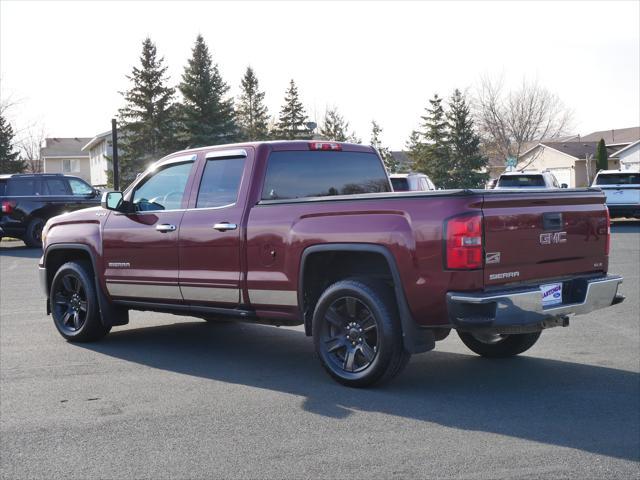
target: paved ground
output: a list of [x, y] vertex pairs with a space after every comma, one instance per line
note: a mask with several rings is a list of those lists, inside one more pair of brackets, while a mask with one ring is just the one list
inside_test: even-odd
[[352, 390], [337, 385], [326, 376], [314, 357], [311, 341], [299, 330], [235, 324], [211, 325], [193, 319], [149, 313], [134, 313], [130, 325], [115, 329], [105, 341], [91, 345], [72, 345], [62, 340], [45, 314], [35, 267], [39, 253], [5, 241], [0, 245], [0, 465], [2, 478], [257, 478], [307, 477], [342, 478], [572, 478], [639, 478], [640, 472], [640, 338], [639, 315], [640, 223], [620, 222], [613, 228], [611, 271], [625, 275], [623, 291], [629, 299], [621, 305], [573, 320], [570, 328], [545, 331], [540, 342], [523, 357], [492, 362], [469, 353], [454, 334], [430, 353], [413, 357], [406, 371], [392, 384], [373, 390]]

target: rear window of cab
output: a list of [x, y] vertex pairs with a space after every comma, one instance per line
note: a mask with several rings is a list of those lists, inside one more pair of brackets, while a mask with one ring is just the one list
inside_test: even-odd
[[614, 173], [612, 174], [600, 174], [597, 178], [595, 184], [598, 185], [640, 185], [640, 173]]
[[503, 187], [544, 187], [545, 185], [544, 179], [542, 175], [504, 175], [506, 176], [501, 176], [498, 182], [498, 186]]
[[385, 192], [391, 191], [387, 174], [378, 156], [372, 153], [335, 151], [283, 151], [272, 153], [268, 159], [264, 185], [261, 200], [281, 200], [311, 197], [320, 197]]

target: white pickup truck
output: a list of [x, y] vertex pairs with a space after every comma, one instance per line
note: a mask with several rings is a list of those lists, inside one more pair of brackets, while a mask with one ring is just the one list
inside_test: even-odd
[[548, 189], [567, 188], [567, 184], [560, 184], [552, 173], [548, 171], [538, 172], [540, 171], [527, 171], [523, 172], [517, 171], [511, 172], [504, 172], [498, 179], [495, 189]]
[[597, 173], [592, 186], [601, 188], [606, 196], [606, 202], [611, 218], [619, 218], [624, 217], [640, 219], [640, 171], [616, 170], [602, 170]]

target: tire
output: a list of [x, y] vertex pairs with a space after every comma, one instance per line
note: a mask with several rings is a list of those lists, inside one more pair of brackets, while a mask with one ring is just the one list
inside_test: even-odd
[[313, 316], [313, 335], [315, 349], [325, 370], [338, 382], [351, 387], [364, 387], [388, 381], [400, 373], [409, 361], [410, 355], [403, 347], [401, 326], [398, 316], [395, 298], [390, 288], [384, 282], [358, 279], [347, 279], [333, 284], [325, 290], [318, 301]]
[[32, 218], [27, 227], [23, 240], [28, 247], [35, 248], [42, 248], [42, 232], [45, 222], [42, 218], [35, 217]]
[[524, 352], [531, 348], [537, 341], [541, 335], [541, 331], [532, 333], [501, 335], [484, 335], [458, 331], [458, 334], [463, 343], [472, 351], [484, 357], [491, 358], [505, 358], [514, 356]]
[[111, 327], [105, 327], [102, 322], [92, 273], [88, 264], [84, 262], [72, 261], [62, 265], [55, 274], [51, 285], [49, 298], [51, 314], [55, 325], [60, 334], [67, 340], [71, 342], [88, 342], [97, 340], [103, 337], [110, 331]]

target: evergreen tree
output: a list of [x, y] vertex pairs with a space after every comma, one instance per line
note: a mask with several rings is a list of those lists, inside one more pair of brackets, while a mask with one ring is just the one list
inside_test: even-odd
[[326, 110], [322, 126], [320, 128], [320, 134], [328, 139], [332, 141], [343, 142], [360, 143], [360, 139], [358, 139], [354, 132], [348, 133], [349, 124], [334, 106], [334, 108]]
[[413, 130], [405, 146], [407, 151], [407, 155], [411, 161], [410, 170], [415, 170], [417, 161], [423, 154], [424, 144], [422, 140], [422, 134], [417, 130]]
[[597, 145], [596, 154], [596, 166], [598, 170], [608, 170], [608, 155], [604, 139], [600, 139]]
[[488, 178], [488, 173], [481, 172], [486, 169], [488, 161], [482, 154], [480, 148], [480, 139], [475, 130], [469, 106], [463, 94], [457, 88], [450, 99], [448, 111], [446, 115], [448, 127], [449, 163], [450, 188], [483, 188]]
[[229, 87], [222, 78], [217, 64], [213, 64], [212, 57], [202, 35], [198, 35], [192, 50], [192, 56], [185, 67], [181, 82], [178, 87], [183, 98], [180, 108], [181, 132], [180, 139], [186, 147], [195, 147], [227, 143], [234, 140], [237, 135], [234, 117], [233, 100], [226, 97]]
[[167, 85], [166, 68], [163, 57], [158, 58], [155, 44], [147, 37], [143, 42], [142, 53], [140, 57], [140, 67], [133, 67], [132, 74], [127, 76], [133, 85], [127, 92], [121, 92], [125, 101], [125, 106], [119, 110], [119, 117], [122, 134], [120, 152], [120, 179], [123, 187], [135, 179], [137, 173], [143, 171], [150, 162], [159, 159], [177, 148], [175, 108], [172, 104], [174, 89]]
[[236, 111], [238, 125], [240, 128], [243, 139], [251, 141], [260, 140], [264, 140], [269, 138], [268, 125], [269, 121], [268, 110], [264, 102], [265, 93], [260, 91], [258, 80], [252, 68], [248, 66], [246, 72], [241, 82], [241, 93], [238, 105]]
[[379, 153], [389, 174], [398, 172], [399, 166], [397, 160], [392, 155], [388, 147], [383, 147], [381, 139], [382, 129], [374, 119], [371, 123], [372, 125], [372, 130], [371, 134], [370, 145], [376, 149]]
[[409, 153], [414, 162], [414, 168], [418, 171], [428, 175], [437, 187], [448, 188], [455, 187], [450, 176], [450, 153], [448, 141], [448, 126], [441, 98], [436, 94], [429, 102], [430, 106], [426, 110], [427, 114], [421, 117], [423, 121], [422, 128], [424, 129], [415, 136], [415, 149]]
[[19, 158], [19, 152], [15, 150], [13, 142], [14, 138], [14, 133], [11, 125], [1, 113], [0, 115], [0, 174], [17, 173], [23, 172], [27, 166], [25, 161]]
[[293, 79], [292, 79], [286, 92], [284, 102], [280, 111], [279, 118], [276, 126], [275, 137], [282, 139], [293, 139], [308, 138], [310, 133], [305, 124], [307, 117], [303, 106], [299, 98], [298, 90]]

